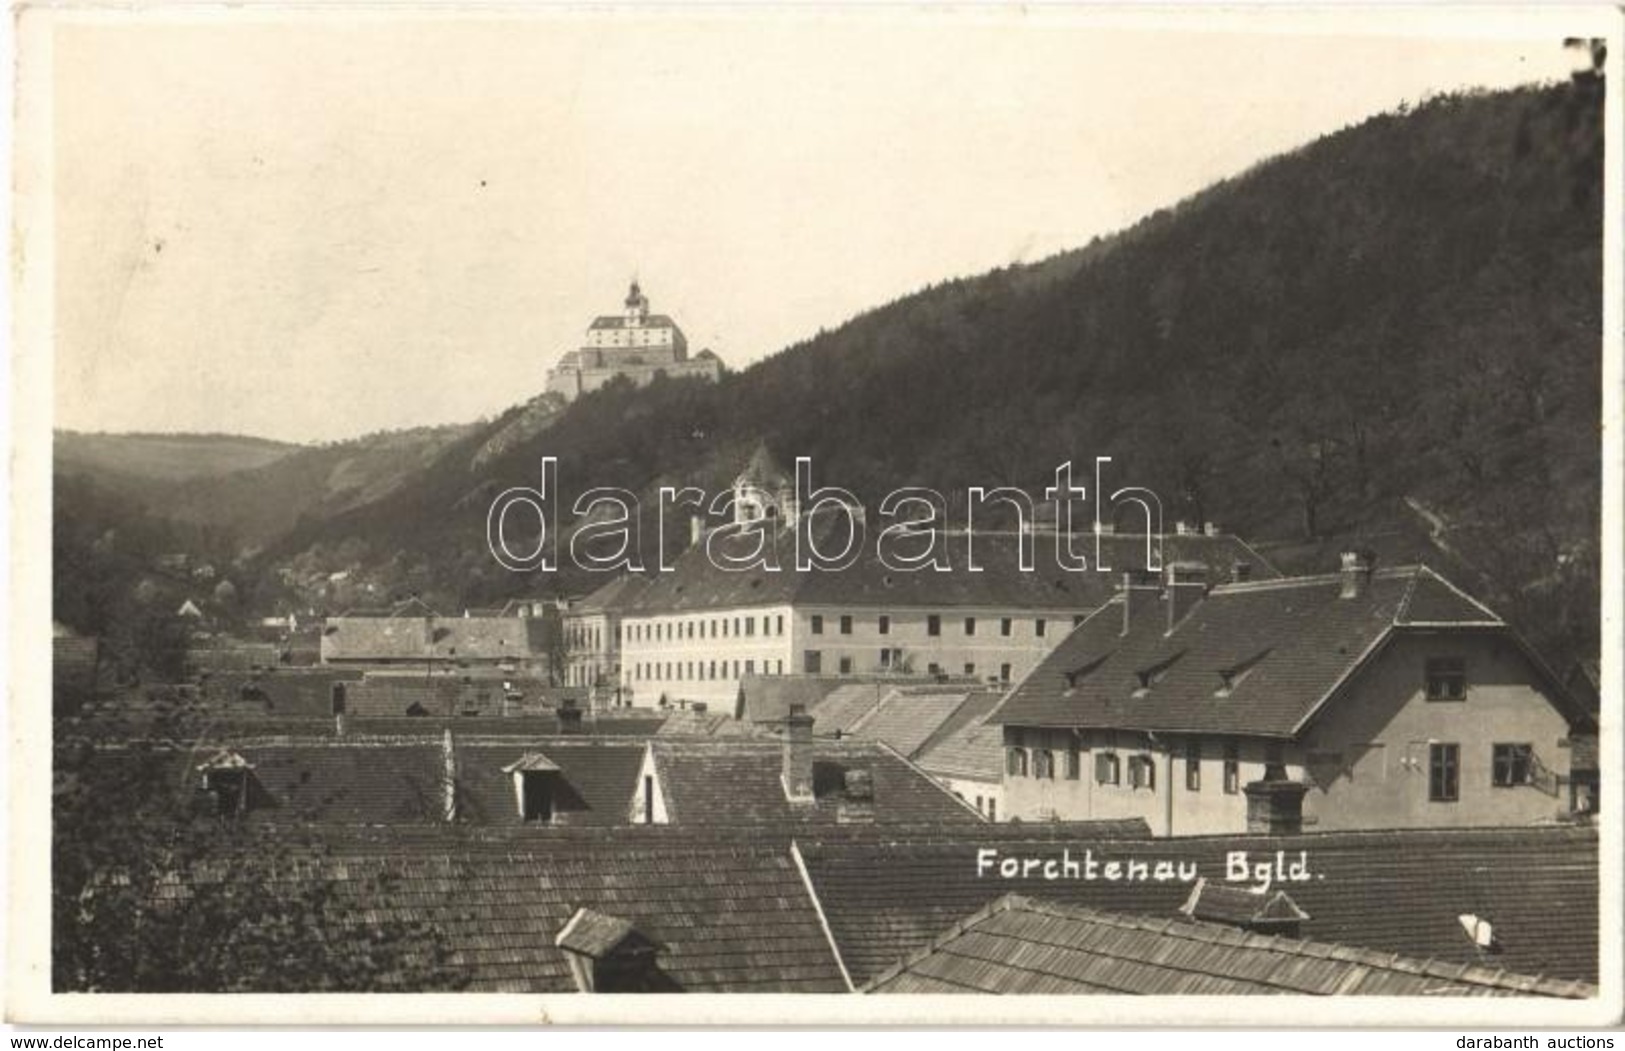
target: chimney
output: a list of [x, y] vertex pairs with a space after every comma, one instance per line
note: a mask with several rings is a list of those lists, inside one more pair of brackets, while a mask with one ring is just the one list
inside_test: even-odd
[[1205, 522], [1203, 526], [1203, 532], [1205, 536], [1212, 537], [1218, 536], [1220, 532], [1217, 524], [1210, 522]]
[[1236, 560], [1232, 566], [1232, 580], [1235, 582], [1246, 582], [1251, 579], [1252, 571], [1252, 566], [1250, 562], [1242, 560]]
[[582, 721], [583, 715], [582, 711], [577, 707], [573, 698], [566, 697], [561, 701], [556, 713], [559, 735], [577, 735], [582, 733], [583, 727]]
[[443, 761], [444, 821], [455, 822], [457, 813], [456, 800], [456, 785], [457, 769], [452, 730], [448, 726], [443, 733]]
[[1191, 535], [1193, 531], [1189, 524], [1181, 520], [1175, 522], [1175, 531], [1176, 535], [1183, 536]]
[[813, 776], [813, 718], [807, 714], [803, 704], [791, 704], [784, 726], [782, 783], [787, 797], [792, 803], [811, 803], [815, 801]]
[[1341, 584], [1340, 599], [1352, 599], [1358, 597], [1363, 593], [1373, 571], [1374, 563], [1374, 556], [1371, 552], [1350, 550], [1341, 553]]
[[875, 819], [874, 792], [872, 776], [869, 770], [848, 770], [844, 775], [843, 794], [837, 813], [837, 824], [873, 824]]
[[1167, 606], [1167, 633], [1172, 634], [1177, 624], [1205, 597], [1207, 590], [1206, 578], [1208, 570], [1203, 563], [1171, 563], [1167, 568], [1166, 602]]
[[1121, 634], [1125, 636], [1130, 632], [1131, 624], [1137, 623], [1144, 617], [1150, 615], [1158, 596], [1159, 590], [1157, 585], [1146, 580], [1137, 578], [1145, 575], [1131, 572], [1124, 572], [1122, 579], [1121, 591], [1123, 596], [1122, 607], [1123, 616]]
[[1274, 835], [1296, 835], [1302, 832], [1302, 804], [1309, 787], [1305, 784], [1286, 779], [1284, 771], [1278, 767], [1268, 767], [1264, 780], [1251, 782], [1243, 786], [1247, 801], [1247, 832]]

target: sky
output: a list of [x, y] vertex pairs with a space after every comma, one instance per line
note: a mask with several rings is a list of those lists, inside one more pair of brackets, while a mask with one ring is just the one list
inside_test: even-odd
[[616, 312], [634, 275], [659, 311], [736, 369], [924, 285], [1075, 248], [1267, 158], [1404, 103], [1467, 87], [1502, 87], [1566, 76], [1574, 62], [1551, 27], [1517, 25], [1486, 38], [1484, 13], [1427, 36], [1394, 14], [1354, 21], [1300, 19], [1288, 28], [1189, 15], [1157, 28], [1030, 9], [1025, 12], [793, 11], [583, 11], [482, 18], [350, 16], [72, 19], [55, 26], [52, 76], [55, 251], [55, 425], [83, 431], [224, 431], [304, 442], [492, 416], [543, 391], [546, 371], [598, 314]]

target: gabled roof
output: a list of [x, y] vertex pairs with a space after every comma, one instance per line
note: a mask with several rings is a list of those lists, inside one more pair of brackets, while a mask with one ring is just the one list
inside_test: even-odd
[[569, 614], [588, 614], [617, 612], [637, 597], [650, 583], [650, 578], [640, 574], [623, 573], [605, 582], [570, 608]]
[[[686, 550], [625, 609], [632, 615], [653, 615], [789, 604], [874, 609], [962, 608], [1075, 614], [1092, 611], [1109, 600], [1122, 573], [1145, 566], [1146, 537], [1117, 534], [1098, 537], [1106, 571], [1098, 571], [1093, 536], [1074, 536], [1074, 545], [1089, 561], [1089, 570], [1065, 570], [1057, 563], [1055, 534], [1032, 534], [1032, 573], [1020, 569], [1021, 536], [1011, 532], [943, 533], [937, 543], [951, 570], [896, 571], [881, 560], [877, 548], [880, 529], [872, 524], [865, 528], [862, 548], [855, 562], [844, 570], [796, 570], [796, 527], [779, 528], [763, 539], [754, 532], [716, 532]], [[1153, 538], [1165, 561], [1200, 562], [1209, 568], [1209, 580], [1228, 580], [1236, 562], [1251, 562], [1255, 580], [1276, 575], [1235, 537], [1194, 535]], [[839, 550], [847, 538], [844, 516], [825, 513], [811, 523], [823, 550]], [[777, 552], [778, 570], [722, 568], [747, 562], [759, 546]], [[978, 572], [968, 569], [972, 545]]]
[[745, 825], [772, 827], [791, 825], [835, 825], [842, 820], [845, 774], [850, 771], [868, 771], [873, 783], [872, 821], [876, 824], [937, 823], [980, 825], [982, 817], [892, 750], [874, 743], [818, 740], [814, 745], [815, 804], [794, 806], [787, 800], [782, 780], [784, 746], [779, 740], [654, 738], [651, 745], [671, 824], [694, 827]]
[[1425, 566], [1376, 570], [1356, 597], [1341, 598], [1341, 576], [1333, 575], [1217, 586], [1169, 631], [1164, 602], [1137, 602], [1125, 635], [1122, 593], [1075, 630], [1021, 682], [990, 719], [1004, 724], [1294, 736], [1335, 689], [1397, 631], [1413, 628], [1508, 630], [1500, 618]]
[[[1190, 882], [1044, 878], [1042, 871], [1007, 879], [979, 872], [979, 850], [994, 848], [1000, 857], [1061, 859], [1065, 850], [1081, 864], [1089, 851], [1097, 862], [1140, 860], [1190, 864], [1209, 880], [1224, 881], [1228, 853], [1242, 850], [1264, 860], [1305, 851], [1314, 879], [1284, 886], [1309, 918], [1298, 929], [1305, 938], [1460, 964], [1489, 962], [1514, 972], [1595, 982], [1598, 975], [1599, 889], [1595, 830], [1566, 828], [1472, 829], [1178, 838], [1141, 841], [1114, 839], [1061, 823], [984, 824], [962, 836], [947, 826], [930, 843], [898, 835], [885, 841], [816, 839], [812, 830], [796, 837], [800, 853], [836, 944], [854, 980], [860, 983], [927, 944], [947, 928], [1004, 893], [1018, 893], [1104, 911], [1174, 917], [1191, 892]], [[1467, 912], [1492, 921], [1501, 950], [1488, 962], [1463, 932], [1458, 917]]]
[[1240, 994], [1595, 997], [1597, 989], [1585, 983], [1514, 974], [1494, 965], [1451, 964], [1338, 945], [1248, 933], [1216, 924], [1117, 914], [1033, 899], [1011, 894], [966, 918], [922, 950], [876, 977], [865, 991], [881, 993], [965, 993], [1099, 995], [1236, 995]]

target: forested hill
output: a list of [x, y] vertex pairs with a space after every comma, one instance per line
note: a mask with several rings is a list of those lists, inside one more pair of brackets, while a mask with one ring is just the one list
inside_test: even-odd
[[1443, 560], [1544, 641], [1587, 652], [1594, 644], [1600, 473], [1601, 85], [1583, 81], [1507, 93], [1439, 98], [1331, 135], [1146, 219], [1125, 233], [1051, 260], [926, 289], [814, 337], [714, 386], [677, 382], [591, 394], [498, 455], [475, 455], [515, 414], [451, 447], [429, 470], [370, 505], [296, 529], [272, 555], [323, 559], [347, 542], [364, 544], [366, 566], [391, 583], [473, 602], [554, 584], [503, 573], [486, 550], [483, 534], [489, 497], [509, 485], [535, 485], [542, 455], [559, 456], [565, 498], [591, 486], [721, 485], [762, 437], [782, 459], [811, 455], [819, 477], [870, 497], [904, 484], [1043, 487], [1058, 461], [1112, 455], [1117, 479], [1161, 493], [1172, 517], [1214, 521], [1273, 547], [1286, 569], [1321, 569], [1341, 541], [1364, 538], [1388, 556]]

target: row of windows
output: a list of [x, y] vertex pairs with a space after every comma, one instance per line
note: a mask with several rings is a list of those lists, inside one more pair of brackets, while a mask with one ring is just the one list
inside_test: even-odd
[[[633, 681], [713, 681], [736, 679], [743, 675], [756, 675], [757, 663], [754, 659], [736, 660], [637, 662], [633, 664]], [[783, 675], [783, 660], [762, 660], [762, 674]]]
[[601, 645], [601, 630], [598, 626], [575, 625], [567, 630], [566, 637], [567, 644], [573, 648], [585, 648], [598, 649]]
[[[1532, 745], [1527, 743], [1492, 744], [1491, 767], [1491, 787], [1515, 787], [1533, 783], [1537, 764]], [[1429, 749], [1429, 800], [1436, 802], [1453, 802], [1460, 799], [1460, 745], [1453, 743], [1433, 743]]]
[[[1006, 773], [1012, 777], [1030, 777], [1052, 781], [1057, 778], [1055, 752], [1048, 748], [1009, 747], [1007, 751]], [[1123, 765], [1116, 751], [1104, 750], [1095, 753], [1094, 779], [1097, 784], [1116, 785], [1124, 783]], [[1154, 757], [1148, 754], [1133, 754], [1128, 759], [1127, 783], [1130, 787], [1154, 789], [1156, 778]], [[1231, 743], [1224, 749], [1222, 787], [1225, 794], [1237, 794], [1240, 790], [1240, 762], [1237, 747]], [[1191, 741], [1187, 746], [1185, 760], [1185, 785], [1189, 792], [1201, 791], [1201, 761], [1200, 742]], [[1067, 780], [1079, 780], [1081, 776], [1081, 752], [1078, 748], [1062, 749], [1062, 777]]]
[[[854, 619], [852, 615], [843, 614], [836, 618], [838, 632], [842, 635], [852, 635], [854, 628]], [[942, 633], [942, 616], [933, 614], [927, 617], [927, 635], [939, 637]], [[1013, 637], [1015, 618], [1005, 617], [999, 619], [999, 636], [1004, 637]], [[891, 616], [882, 614], [876, 618], [876, 634], [887, 635], [891, 633]], [[825, 616], [815, 614], [810, 617], [810, 630], [813, 635], [825, 634]], [[972, 616], [963, 618], [963, 631], [966, 636], [976, 636], [978, 632], [978, 618]], [[1046, 638], [1047, 621], [1041, 617], [1033, 621], [1034, 637]], [[1082, 622], [1082, 615], [1073, 618], [1074, 626]]]
[[782, 636], [784, 632], [784, 615], [763, 615], [758, 617], [754, 615], [727, 617], [696, 617], [681, 621], [666, 621], [649, 624], [635, 623], [623, 627], [628, 641], [670, 641], [700, 638], [755, 637], [758, 633], [758, 622], [761, 636]]

